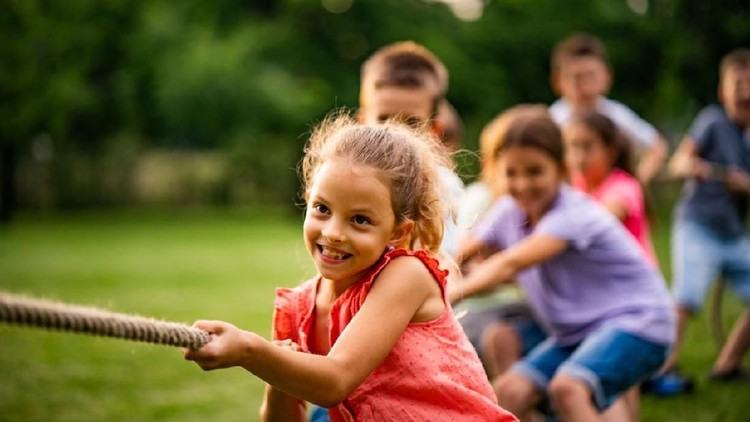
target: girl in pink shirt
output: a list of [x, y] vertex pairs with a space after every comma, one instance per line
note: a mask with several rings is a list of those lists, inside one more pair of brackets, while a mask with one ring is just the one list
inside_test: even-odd
[[641, 246], [650, 263], [658, 268], [658, 263], [651, 241], [643, 189], [640, 183], [633, 173], [630, 154], [631, 148], [628, 139], [624, 137], [609, 118], [597, 112], [587, 112], [573, 117], [563, 129], [563, 135], [565, 146], [565, 157], [570, 174], [571, 184], [576, 188], [586, 192], [603, 205], [616, 217], [620, 220]]
[[306, 401], [328, 408], [331, 421], [456, 421], [514, 421], [516, 417], [499, 407], [478, 358], [454, 316], [447, 299], [446, 273], [435, 258], [442, 238], [444, 218], [435, 168], [443, 161], [437, 141], [398, 125], [359, 125], [344, 115], [327, 119], [312, 133], [301, 168], [306, 206], [304, 240], [319, 275], [294, 289], [278, 289], [275, 306], [273, 343], [222, 321], [198, 321], [194, 325], [211, 333], [212, 341], [199, 350], [184, 350], [184, 357], [199, 364], [205, 370], [239, 366], [268, 382], [261, 414], [264, 420], [306, 421]]

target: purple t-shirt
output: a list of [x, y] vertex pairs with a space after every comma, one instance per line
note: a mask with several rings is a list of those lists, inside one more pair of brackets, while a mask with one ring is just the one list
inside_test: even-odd
[[670, 344], [675, 338], [675, 320], [673, 304], [662, 276], [645, 258], [637, 242], [614, 216], [598, 203], [567, 185], [563, 185], [551, 208], [533, 228], [529, 227], [526, 214], [509, 196], [499, 199], [478, 224], [473, 232], [474, 237], [487, 244], [503, 249], [511, 247], [532, 234], [542, 234], [566, 241], [569, 245], [564, 252], [553, 258], [519, 273], [517, 279], [533, 308], [547, 326], [556, 342], [563, 345], [578, 343], [594, 330], [605, 325], [618, 328], [661, 344]]

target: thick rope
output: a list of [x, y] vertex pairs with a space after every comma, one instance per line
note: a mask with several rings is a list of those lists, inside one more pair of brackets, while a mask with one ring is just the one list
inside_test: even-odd
[[86, 307], [18, 296], [0, 292], [0, 322], [37, 327], [46, 329], [104, 336], [171, 346], [186, 347], [197, 349], [208, 343], [211, 339], [208, 332], [179, 323], [162, 321], [149, 318], [106, 311], [91, 307]]

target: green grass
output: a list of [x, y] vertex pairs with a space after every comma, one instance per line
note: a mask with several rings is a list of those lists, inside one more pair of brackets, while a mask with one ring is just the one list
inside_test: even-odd
[[[201, 318], [222, 319], [267, 336], [270, 332], [273, 294], [275, 286], [295, 286], [313, 271], [301, 241], [300, 220], [276, 217], [271, 213], [184, 213], [175, 215], [98, 215], [46, 218], [25, 218], [0, 231], [0, 289], [4, 290], [188, 323]], [[197, 421], [214, 420], [256, 420], [263, 389], [261, 381], [239, 369], [203, 373], [195, 364], [183, 360], [178, 349], [124, 341], [5, 326], [0, 326], [0, 420], [26, 421], [153, 420]]]
[[[23, 216], [8, 227], [0, 227], [0, 290], [15, 292], [188, 323], [201, 318], [222, 319], [266, 335], [270, 332], [273, 291], [276, 286], [294, 286], [313, 273], [301, 240], [301, 220], [270, 211], [185, 211], [177, 213], [144, 213], [132, 212], [78, 214], [55, 216]], [[183, 360], [178, 349], [147, 344], [0, 325], [0, 420], [23, 421], [157, 420], [161, 421], [256, 420], [264, 384], [239, 368], [205, 373], [194, 364]], [[643, 398], [643, 421], [745, 421], [750, 413], [747, 387], [717, 385], [707, 382], [705, 376], [717, 352], [704, 317], [692, 323], [681, 362], [683, 370], [698, 379], [698, 391], [690, 396], [663, 399]], [[668, 275], [668, 223], [660, 223], [653, 234], [664, 272]], [[742, 308], [729, 294], [725, 306], [726, 319], [736, 317]]]

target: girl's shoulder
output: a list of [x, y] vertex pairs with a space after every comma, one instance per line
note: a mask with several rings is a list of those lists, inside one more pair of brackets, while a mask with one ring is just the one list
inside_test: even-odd
[[600, 188], [597, 196], [602, 197], [606, 197], [611, 194], [618, 194], [629, 195], [642, 193], [643, 189], [637, 178], [621, 169], [617, 168], [612, 171], [604, 182]]
[[[389, 272], [396, 272], [402, 275], [425, 275], [424, 268], [428, 271], [429, 275], [436, 279], [442, 285], [444, 283], [449, 271], [441, 269], [440, 263], [437, 259], [429, 253], [423, 250], [416, 250], [412, 251], [398, 248], [389, 250], [385, 253], [379, 262], [363, 281], [370, 286], [387, 267]], [[404, 259], [404, 257], [411, 257], [411, 259]]]

